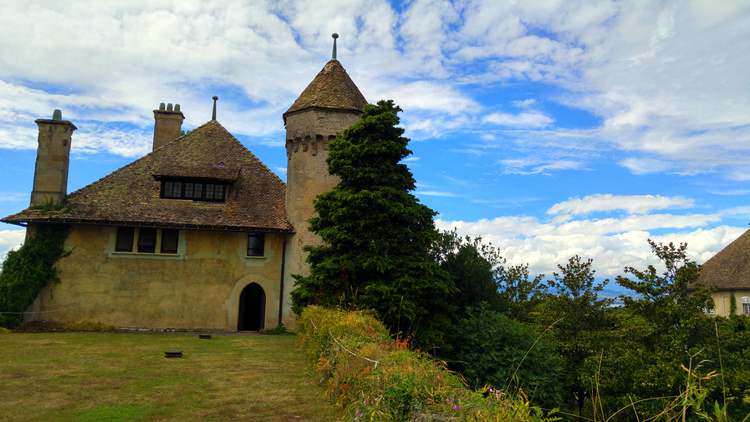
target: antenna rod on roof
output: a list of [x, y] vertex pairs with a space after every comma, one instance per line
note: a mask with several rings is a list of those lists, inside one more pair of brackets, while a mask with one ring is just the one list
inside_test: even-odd
[[337, 33], [333, 33], [332, 36], [333, 40], [332, 59], [333, 60], [337, 60], [337, 46], [336, 41], [339, 36]]
[[213, 101], [212, 120], [213, 121], [215, 121], [217, 116], [217, 104], [218, 96], [214, 96], [212, 97]]

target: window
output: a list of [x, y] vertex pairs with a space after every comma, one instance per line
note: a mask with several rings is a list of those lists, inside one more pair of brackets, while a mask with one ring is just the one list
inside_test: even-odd
[[162, 229], [161, 243], [161, 247], [160, 249], [161, 253], [170, 254], [175, 254], [178, 252], [178, 248], [179, 230], [173, 229]]
[[171, 180], [167, 179], [162, 181], [161, 190], [161, 197], [173, 199], [187, 199], [199, 201], [224, 202], [226, 196], [227, 186], [225, 183], [188, 180]]
[[220, 184], [207, 183], [205, 186], [205, 200], [210, 201], [224, 201], [224, 186]]
[[163, 197], [168, 198], [181, 198], [182, 194], [182, 181], [165, 181], [163, 185]]
[[248, 236], [247, 256], [261, 257], [264, 256], [264, 247], [265, 237], [263, 233], [250, 233]]
[[156, 246], [156, 229], [152, 228], [142, 228], [139, 230], [138, 245], [138, 253], [154, 253]]
[[[130, 227], [119, 227], [117, 228], [114, 252], [123, 253], [155, 254], [155, 253], [166, 254], [178, 254], [179, 250], [179, 229], [136, 228]], [[136, 247], [134, 251], [134, 243]]]
[[742, 297], [742, 304], [743, 314], [747, 316], [750, 316], [750, 297]]
[[115, 248], [115, 252], [132, 252], [133, 248], [133, 245], [135, 229], [131, 227], [118, 227], [117, 232]]

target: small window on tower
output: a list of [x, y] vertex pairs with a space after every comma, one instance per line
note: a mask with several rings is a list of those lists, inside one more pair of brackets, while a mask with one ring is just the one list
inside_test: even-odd
[[265, 238], [264, 233], [250, 233], [248, 236], [248, 241], [247, 256], [256, 257], [260, 257], [264, 256], [264, 248]]
[[162, 229], [161, 246], [160, 253], [173, 254], [177, 254], [178, 250], [179, 230], [173, 229]]
[[139, 230], [138, 247], [138, 252], [143, 253], [154, 253], [156, 246], [156, 229], [152, 228], [142, 228]]
[[135, 229], [132, 227], [118, 227], [117, 232], [115, 250], [117, 252], [132, 252], [133, 248], [133, 245]]

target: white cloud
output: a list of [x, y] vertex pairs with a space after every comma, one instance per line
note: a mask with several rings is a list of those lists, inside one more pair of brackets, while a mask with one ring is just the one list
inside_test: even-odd
[[509, 262], [517, 264], [528, 263], [534, 272], [550, 274], [557, 264], [562, 264], [571, 256], [577, 254], [594, 259], [595, 267], [601, 276], [610, 277], [620, 274], [625, 266], [641, 267], [647, 264], [657, 264], [649, 249], [646, 239], [650, 238], [660, 242], [687, 242], [691, 257], [702, 263], [744, 232], [746, 228], [721, 225], [713, 227], [725, 212], [709, 214], [640, 214], [614, 218], [542, 221], [532, 216], [510, 216], [472, 221], [454, 221], [438, 220], [436, 224], [443, 229], [455, 228], [462, 234], [481, 235], [484, 239], [497, 245]]
[[417, 195], [423, 196], [446, 197], [459, 197], [459, 195], [455, 193], [447, 191], [427, 190], [419, 190], [414, 192]]
[[582, 170], [586, 168], [585, 163], [578, 161], [566, 159], [558, 159], [546, 160], [538, 158], [517, 158], [515, 159], [506, 159], [499, 161], [504, 168], [505, 174], [524, 175], [539, 175], [537, 174], [549, 175], [552, 171], [571, 170]]
[[625, 211], [630, 214], [644, 214], [650, 211], [674, 208], [692, 208], [695, 202], [691, 199], [677, 196], [675, 197], [668, 197], [660, 195], [626, 195], [596, 194], [578, 198], [573, 198], [555, 204], [546, 212], [551, 215], [565, 215], [570, 216], [585, 215], [597, 212], [603, 212], [621, 210]]
[[0, 202], [24, 202], [28, 201], [30, 196], [28, 193], [20, 192], [0, 192]]
[[502, 126], [524, 128], [541, 128], [549, 125], [553, 123], [553, 119], [543, 113], [536, 111], [525, 111], [517, 114], [497, 112], [489, 114], [483, 118], [483, 122]]
[[[220, 120], [235, 133], [264, 137], [277, 135], [283, 128], [280, 115], [316, 72], [330, 52], [330, 32], [340, 31], [339, 56], [370, 101], [393, 96], [405, 109], [404, 123], [410, 137], [436, 137], [452, 131], [493, 129], [497, 134], [522, 128], [547, 132], [524, 136], [539, 149], [513, 144], [519, 153], [538, 156], [550, 148], [558, 151], [540, 161], [581, 162], [592, 157], [573, 159], [558, 152], [563, 149], [580, 150], [582, 144], [570, 141], [571, 130], [557, 127], [556, 115], [533, 109], [536, 101], [556, 101], [588, 111], [601, 119], [601, 125], [585, 136], [588, 148], [616, 148], [627, 155], [618, 159], [621, 165], [637, 174], [669, 171], [681, 174], [718, 172], [733, 180], [750, 180], [750, 86], [745, 73], [750, 66], [749, 5], [743, 2], [665, 2], [605, 1], [525, 2], [416, 0], [396, 9], [384, 0], [248, 2], [215, 3], [192, 0], [52, 3], [40, 0], [4, 4], [0, 30], [0, 148], [34, 148], [33, 118], [48, 116], [53, 108], [62, 108], [67, 117], [105, 129], [109, 124], [126, 122], [136, 127], [133, 141], [114, 134], [113, 144], [86, 139], [83, 150], [103, 149], [126, 155], [143, 148], [143, 132], [151, 126], [151, 109], [162, 101], [181, 102], [190, 127], [208, 120], [211, 95], [221, 89], [232, 93], [220, 101]], [[518, 112], [488, 112], [473, 95], [474, 87], [521, 80], [557, 85], [563, 89], [556, 97], [512, 101]], [[131, 130], [113, 126], [129, 138]], [[83, 128], [75, 136], [85, 137]]]
[[5, 258], [8, 252], [13, 249], [17, 249], [23, 243], [25, 236], [25, 230], [0, 230], [0, 262], [4, 261]]

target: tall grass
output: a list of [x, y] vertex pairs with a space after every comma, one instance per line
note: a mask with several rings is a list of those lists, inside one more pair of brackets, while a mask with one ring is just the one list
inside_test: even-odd
[[558, 419], [544, 415], [540, 408], [531, 406], [523, 396], [511, 397], [502, 391], [489, 388], [479, 391], [470, 390], [460, 376], [446, 369], [445, 365], [420, 352], [409, 350], [405, 342], [391, 339], [385, 327], [371, 313], [354, 311], [347, 312], [311, 306], [302, 313], [298, 334], [305, 351], [314, 363], [315, 370], [328, 398], [340, 408], [347, 419], [362, 421], [549, 421]]

